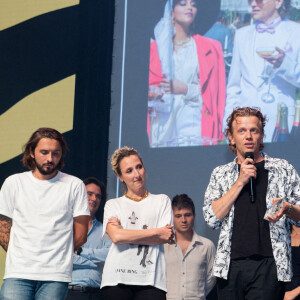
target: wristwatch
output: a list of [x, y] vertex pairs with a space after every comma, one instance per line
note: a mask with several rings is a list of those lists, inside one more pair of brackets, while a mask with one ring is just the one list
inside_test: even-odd
[[82, 251], [82, 247], [79, 247], [76, 252], [77, 255], [80, 255]]

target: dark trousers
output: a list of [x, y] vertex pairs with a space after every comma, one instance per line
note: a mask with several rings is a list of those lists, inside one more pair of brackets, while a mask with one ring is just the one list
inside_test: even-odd
[[250, 257], [243, 259], [231, 260], [229, 272], [227, 281], [218, 277], [217, 281], [218, 299], [221, 300], [280, 300], [284, 299], [285, 287], [285, 283], [277, 280], [277, 272], [274, 258], [264, 257]]
[[86, 292], [71, 290], [69, 290], [68, 293], [66, 300], [100, 300], [102, 299], [101, 294], [100, 292], [94, 293], [96, 292]]
[[101, 293], [101, 300], [166, 300], [166, 292], [152, 286], [147, 286], [127, 285], [119, 284], [116, 286], [110, 286], [102, 288]]

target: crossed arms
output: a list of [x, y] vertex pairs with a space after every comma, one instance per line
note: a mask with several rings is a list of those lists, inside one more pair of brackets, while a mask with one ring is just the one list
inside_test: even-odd
[[109, 219], [107, 226], [106, 231], [113, 243], [118, 244], [127, 244], [150, 245], [157, 245], [167, 243], [172, 243], [174, 238], [173, 225], [167, 225], [163, 227], [157, 228], [139, 230], [123, 229], [118, 218], [113, 217]]
[[167, 224], [165, 227], [149, 229], [141, 230], [133, 230], [125, 229], [109, 224], [107, 226], [107, 232], [111, 239], [113, 243], [120, 244], [128, 244], [151, 245], [157, 245], [167, 243], [172, 243], [174, 234], [172, 230], [173, 226]]

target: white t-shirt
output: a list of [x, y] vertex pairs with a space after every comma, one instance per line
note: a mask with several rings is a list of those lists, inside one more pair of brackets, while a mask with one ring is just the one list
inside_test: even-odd
[[[118, 284], [139, 285], [150, 285], [166, 291], [166, 270], [163, 245], [147, 246], [128, 244], [116, 244], [112, 243], [104, 267], [101, 287], [110, 286], [114, 286]], [[103, 236], [107, 238], [106, 230], [107, 222], [110, 217], [117, 217], [120, 221], [123, 228], [126, 229], [138, 230], [156, 228], [162, 227], [168, 224], [173, 224], [171, 202], [168, 196], [162, 194], [158, 195], [149, 194], [146, 198], [139, 202], [132, 201], [124, 196], [116, 199], [111, 199], [106, 203], [104, 211]]]
[[0, 214], [4, 215], [12, 219], [12, 225], [9, 244], [6, 259], [5, 278], [19, 278], [33, 280], [71, 282], [73, 249], [73, 218], [82, 215], [90, 215], [89, 210], [86, 189], [82, 181], [76, 177], [60, 172], [53, 178], [49, 180], [40, 180], [34, 177], [31, 171], [10, 176], [6, 179], [2, 187], [0, 194]]

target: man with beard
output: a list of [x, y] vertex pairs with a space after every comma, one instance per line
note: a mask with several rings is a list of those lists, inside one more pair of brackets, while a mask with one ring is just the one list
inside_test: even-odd
[[45, 300], [64, 300], [68, 290], [68, 284], [71, 280], [73, 251], [77, 249], [86, 242], [89, 217], [89, 210], [86, 190], [82, 181], [77, 178], [59, 171], [64, 165], [64, 159], [67, 149], [67, 145], [62, 135], [54, 129], [48, 128], [41, 128], [34, 132], [25, 146], [22, 162], [30, 171], [13, 175], [7, 178], [2, 187], [0, 195], [0, 244], [7, 253], [4, 281], [1, 290], [0, 299]]

